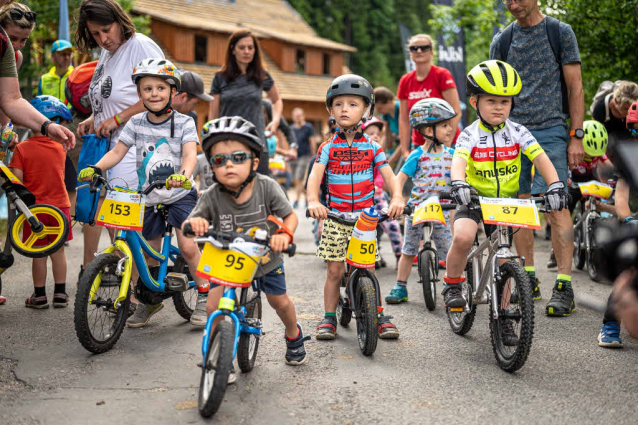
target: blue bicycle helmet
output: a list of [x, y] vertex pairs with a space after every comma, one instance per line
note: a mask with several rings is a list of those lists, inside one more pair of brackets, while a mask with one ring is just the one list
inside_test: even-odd
[[41, 95], [32, 99], [30, 103], [35, 109], [47, 118], [59, 124], [60, 118], [71, 122], [73, 119], [71, 112], [60, 100], [52, 96]]

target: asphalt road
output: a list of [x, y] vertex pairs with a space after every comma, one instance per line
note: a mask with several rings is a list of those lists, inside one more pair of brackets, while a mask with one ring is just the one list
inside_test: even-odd
[[[546, 318], [544, 311], [556, 273], [544, 270], [549, 253], [549, 242], [536, 238], [537, 267], [544, 299], [537, 302], [533, 346], [527, 364], [513, 375], [502, 371], [496, 364], [489, 337], [487, 307], [480, 305], [473, 330], [463, 338], [451, 333], [440, 297], [435, 312], [426, 311], [414, 268], [409, 282], [410, 302], [387, 307], [402, 335], [397, 341], [379, 341], [375, 355], [364, 358], [358, 347], [354, 327], [340, 328], [336, 341], [315, 341], [314, 328], [323, 314], [324, 263], [315, 258], [309, 219], [302, 218], [296, 236], [301, 254], [286, 261], [288, 290], [296, 306], [300, 323], [313, 339], [306, 344], [309, 357], [305, 365], [293, 368], [284, 363], [283, 327], [271, 307], [265, 307], [265, 335], [261, 343], [255, 369], [228, 388], [224, 402], [211, 424], [361, 424], [482, 423], [505, 424], [524, 423], [635, 424], [637, 408], [638, 344], [623, 331], [624, 349], [606, 350], [596, 345], [602, 314], [580, 308], [569, 318]], [[126, 329], [113, 351], [93, 356], [78, 343], [73, 324], [73, 308], [39, 310], [25, 309], [23, 302], [32, 292], [30, 261], [21, 257], [3, 277], [7, 304], [0, 307], [0, 424], [104, 424], [125, 423], [146, 424], [205, 423], [196, 410], [202, 330], [183, 321], [174, 310], [171, 302], [143, 329]], [[591, 282], [585, 272], [573, 271], [575, 292], [588, 294], [604, 303], [612, 286]], [[78, 228], [67, 252], [69, 283], [67, 293], [74, 299], [82, 244]], [[393, 285], [395, 276], [393, 267], [378, 271], [384, 297]], [[381, 252], [390, 253], [389, 243], [384, 240]], [[47, 292], [52, 297], [52, 277]], [[106, 232], [100, 246], [106, 246]]]

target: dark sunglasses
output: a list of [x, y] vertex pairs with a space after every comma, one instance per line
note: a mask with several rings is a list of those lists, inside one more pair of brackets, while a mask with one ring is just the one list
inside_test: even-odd
[[233, 164], [241, 164], [245, 162], [253, 156], [247, 152], [243, 151], [237, 151], [230, 154], [219, 154], [213, 155], [210, 159], [210, 164], [214, 167], [220, 167], [225, 165], [229, 159]]
[[12, 9], [10, 12], [10, 16], [13, 21], [18, 21], [22, 19], [23, 17], [28, 21], [34, 23], [35, 23], [36, 19], [36, 13], [31, 11], [24, 12], [24, 11], [16, 9]]
[[409, 46], [409, 50], [414, 53], [416, 53], [420, 48], [422, 52], [427, 52], [432, 50], [432, 45], [411, 45], [413, 46]]

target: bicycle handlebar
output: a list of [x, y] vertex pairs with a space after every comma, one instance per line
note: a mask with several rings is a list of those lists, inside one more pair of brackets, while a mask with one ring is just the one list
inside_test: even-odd
[[[100, 191], [100, 187], [103, 183], [107, 188], [107, 190], [113, 190], [113, 187], [109, 183], [107, 179], [103, 177], [101, 169], [97, 167], [93, 166], [89, 166], [96, 171], [91, 182], [89, 184], [89, 193], [95, 193]], [[136, 191], [144, 195], [149, 195], [153, 190], [163, 188], [166, 186], [166, 180], [157, 180], [154, 182], [150, 183], [148, 187], [142, 191]], [[183, 187], [185, 190], [189, 190], [192, 188], [192, 184], [190, 180], [186, 180]]]
[[[350, 226], [356, 224], [358, 217], [345, 217], [340, 214], [336, 213], [332, 211], [328, 210], [327, 213], [327, 217], [336, 222], [341, 224]], [[411, 215], [413, 210], [411, 206], [405, 206], [402, 215]], [[379, 219], [378, 223], [382, 223], [390, 218], [386, 213], [382, 213]], [[306, 208], [306, 217], [311, 219], [310, 211]]]

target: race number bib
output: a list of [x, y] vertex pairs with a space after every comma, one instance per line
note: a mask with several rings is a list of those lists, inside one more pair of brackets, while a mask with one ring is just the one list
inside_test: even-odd
[[145, 196], [137, 193], [129, 193], [116, 191], [112, 191], [107, 194], [98, 215], [97, 224], [105, 227], [122, 230], [141, 231], [143, 226], [145, 201]]
[[446, 226], [445, 219], [441, 205], [437, 196], [432, 196], [421, 203], [415, 212], [412, 221], [413, 225], [428, 222], [436, 222], [442, 224]]
[[269, 169], [273, 170], [284, 171], [286, 170], [286, 164], [284, 158], [280, 156], [275, 156], [277, 157], [270, 158], [269, 161]]
[[9, 179], [12, 183], [21, 184], [23, 183], [9, 170], [9, 169], [4, 163], [0, 161], [0, 168], [5, 175], [7, 179]]
[[376, 236], [376, 230], [370, 231], [360, 231], [355, 225], [348, 247], [346, 258], [346, 262], [354, 267], [363, 268], [374, 268], [375, 264]]
[[610, 197], [613, 191], [612, 187], [606, 184], [595, 181], [591, 181], [584, 183], [578, 183], [579, 188], [582, 194], [586, 196], [590, 196], [595, 197], [601, 199], [606, 199]]
[[196, 275], [209, 281], [220, 285], [232, 287], [246, 287], [250, 286], [254, 278], [257, 268], [259, 260], [259, 256], [255, 258], [242, 253], [231, 250], [221, 250], [208, 242], [204, 247], [199, 264], [196, 271]]
[[490, 198], [480, 197], [480, 203], [482, 211], [483, 220], [485, 224], [496, 225], [533, 229], [541, 229], [538, 211], [534, 202], [530, 200], [510, 198]]

